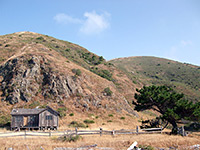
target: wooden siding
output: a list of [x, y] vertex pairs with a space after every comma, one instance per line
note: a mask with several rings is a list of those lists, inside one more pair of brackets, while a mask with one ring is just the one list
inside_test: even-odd
[[[44, 111], [39, 114], [39, 127], [57, 127], [58, 125], [58, 116], [53, 112], [49, 110], [46, 110]], [[48, 116], [53, 116], [49, 118]]]
[[11, 122], [11, 129], [20, 128], [37, 128], [41, 129], [46, 128], [56, 128], [57, 130], [58, 124], [58, 117], [59, 113], [51, 108], [49, 107], [45, 108], [47, 109], [13, 109], [11, 113], [12, 117]]
[[11, 127], [14, 128], [15, 127], [19, 127], [23, 126], [23, 116], [12, 116], [12, 120]]
[[12, 128], [19, 127], [38, 127], [39, 123], [38, 124], [39, 119], [39, 115], [29, 115], [31, 116], [23, 115], [13, 115], [12, 117], [12, 121], [11, 126]]

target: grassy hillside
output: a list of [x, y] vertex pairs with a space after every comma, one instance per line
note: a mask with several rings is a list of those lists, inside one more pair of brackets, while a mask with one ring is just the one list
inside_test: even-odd
[[[54, 50], [60, 53], [61, 55], [85, 68], [89, 69], [91, 64], [92, 65], [97, 65], [102, 63], [106, 61], [104, 59], [102, 56], [98, 56], [90, 52], [86, 49], [80, 46], [66, 41], [60, 40], [57, 39], [49, 36], [31, 32], [18, 32], [16, 33], [0, 36], [0, 50], [2, 54], [0, 58], [0, 62], [4, 61], [5, 60], [14, 54], [21, 48], [27, 44], [41, 44], [50, 49], [48, 50]], [[42, 48], [41, 51], [43, 51]]]
[[[0, 50], [1, 54], [0, 58], [0, 110], [0, 126], [9, 123], [10, 112], [13, 107], [34, 108], [38, 106], [41, 107], [50, 106], [56, 110], [60, 111], [63, 117], [60, 126], [67, 127], [73, 121], [83, 122], [89, 114], [93, 114], [91, 120], [95, 121], [95, 124], [106, 124], [107, 128], [111, 124], [119, 122], [123, 122], [120, 118], [126, 116], [135, 120], [136, 118], [132, 117], [136, 114], [133, 110], [133, 107], [130, 107], [128, 103], [133, 99], [133, 95], [135, 90], [135, 86], [125, 74], [114, 66], [108, 63], [100, 56], [95, 55], [84, 48], [75, 44], [65, 41], [59, 40], [49, 36], [31, 32], [20, 32], [16, 33], [0, 36]], [[113, 114], [115, 117], [116, 112], [120, 114], [114, 119], [109, 118], [107, 114]], [[68, 119], [69, 114], [74, 114], [73, 120]], [[128, 126], [129, 119], [122, 120]], [[6, 117], [7, 122], [2, 121]]]
[[192, 64], [181, 63], [174, 61], [166, 59], [153, 57], [130, 57], [128, 58], [122, 58], [111, 60], [110, 62], [117, 66], [118, 68], [122, 70], [131, 78], [134, 83], [140, 82], [144, 85], [148, 85], [153, 84], [158, 85], [162, 85], [162, 84], [170, 86], [174, 88], [179, 92], [183, 92], [186, 96], [188, 99], [196, 101], [200, 99], [200, 67], [198, 66], [190, 65]]

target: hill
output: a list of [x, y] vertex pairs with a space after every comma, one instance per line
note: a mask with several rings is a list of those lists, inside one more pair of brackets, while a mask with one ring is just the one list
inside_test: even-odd
[[166, 85], [174, 88], [179, 92], [181, 92], [185, 94], [187, 98], [193, 101], [199, 101], [200, 97], [200, 67], [198, 66], [193, 65], [185, 63], [182, 63], [166, 59], [154, 57], [129, 57], [127, 58], [120, 58], [109, 61], [109, 62], [114, 64], [115, 65], [121, 70], [128, 75], [131, 80], [136, 84], [139, 82], [143, 84], [144, 85]]
[[83, 123], [85, 119], [93, 120], [95, 124], [89, 126], [98, 127], [103, 125], [109, 128], [120, 127], [133, 128], [141, 123], [139, 121], [152, 118], [158, 115], [153, 112], [147, 112], [136, 113], [133, 109], [132, 100], [133, 102], [136, 88], [140, 88], [144, 85], [156, 84], [166, 84], [173, 87], [179, 91], [184, 93], [190, 99], [195, 101], [199, 100], [200, 96], [199, 87], [200, 87], [199, 78], [200, 67], [187, 64], [183, 64], [170, 60], [152, 57], [140, 57], [120, 58], [108, 62], [101, 56], [99, 56], [76, 44], [54, 38], [49, 36], [31, 32], [19, 32], [0, 36], [0, 53], [1, 51], [0, 61], [0, 126], [9, 122], [11, 109], [15, 107], [34, 108], [38, 106], [42, 108], [48, 105], [60, 112], [62, 118], [59, 124], [63, 128], [70, 126], [80, 125], [86, 127], [87, 125]]
[[60, 112], [65, 121], [59, 125], [69, 124], [71, 120], [65, 116], [68, 114], [81, 113], [76, 115], [75, 120], [83, 121], [84, 115], [93, 114], [90, 118], [98, 114], [107, 119], [109, 119], [108, 114], [120, 113], [117, 115], [129, 114], [129, 117], [137, 115], [128, 103], [131, 101], [136, 87], [124, 73], [111, 64], [106, 62], [102, 56], [98, 56], [90, 52], [84, 48], [75, 44], [65, 41], [59, 40], [49, 36], [31, 32], [20, 32], [1, 36], [0, 37], [0, 50], [1, 54], [0, 59], [0, 96], [1, 100], [0, 105], [0, 125], [6, 124], [10, 117], [9, 113], [13, 107], [34, 108], [38, 106], [42, 108], [48, 105]]

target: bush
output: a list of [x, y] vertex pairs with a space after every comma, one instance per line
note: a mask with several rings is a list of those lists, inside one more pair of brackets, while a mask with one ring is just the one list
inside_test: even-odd
[[89, 126], [86, 126], [82, 123], [80, 123], [76, 121], [73, 121], [67, 126], [72, 127], [81, 128], [85, 128]]
[[76, 142], [77, 141], [82, 137], [78, 135], [72, 135], [70, 136], [64, 136], [60, 138], [58, 138], [64, 142]]
[[112, 77], [112, 73], [111, 73], [107, 70], [100, 70], [96, 67], [97, 68], [92, 67], [91, 69], [90, 67], [90, 71], [106, 79], [110, 81], [114, 81], [114, 79]]
[[96, 123], [92, 120], [87, 119], [83, 121], [85, 122], [83, 123], [89, 124]]
[[113, 114], [110, 114], [107, 116], [112, 117], [113, 117]]
[[81, 70], [79, 69], [72, 69], [72, 72], [76, 74], [74, 75], [80, 76], [81, 74]]
[[67, 116], [66, 115], [67, 108], [65, 107], [60, 107], [62, 108], [58, 108], [57, 111], [59, 114], [60, 118], [65, 117], [63, 116]]
[[43, 40], [45, 39], [41, 36], [39, 37], [37, 37], [36, 40]]
[[74, 116], [74, 113], [70, 113], [69, 116]]
[[111, 91], [109, 87], [108, 87], [104, 89], [104, 93], [105, 92], [107, 96], [111, 96], [113, 92]]
[[6, 126], [10, 126], [10, 121], [11, 119], [9, 115], [1, 115], [0, 118], [0, 126], [2, 127]]
[[153, 147], [149, 145], [139, 145], [139, 148], [146, 150], [154, 150], [154, 147]]
[[125, 120], [125, 117], [120, 117], [120, 119]]
[[108, 122], [112, 122], [112, 120], [108, 120], [107, 122], [110, 123]]

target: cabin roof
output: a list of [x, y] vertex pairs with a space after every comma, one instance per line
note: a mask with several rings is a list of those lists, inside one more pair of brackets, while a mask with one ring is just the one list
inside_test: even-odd
[[34, 108], [36, 109], [29, 109], [19, 108], [17, 109], [13, 109], [11, 113], [11, 115], [21, 115], [26, 114], [27, 115], [38, 114], [44, 110], [46, 109], [40, 109]]
[[14, 109], [11, 111], [11, 115], [34, 115], [39, 114], [44, 111], [46, 110], [50, 110], [54, 111], [58, 116], [59, 114], [59, 113], [51, 108], [47, 106], [47, 107], [42, 109], [36, 108], [32, 109], [18, 108]]

